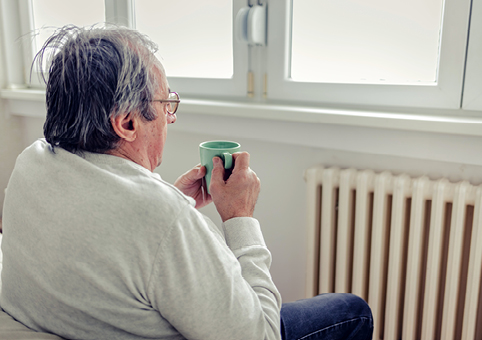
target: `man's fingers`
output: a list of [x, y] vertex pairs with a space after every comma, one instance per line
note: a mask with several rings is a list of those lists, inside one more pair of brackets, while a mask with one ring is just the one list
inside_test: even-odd
[[245, 152], [238, 152], [240, 153], [235, 153], [232, 155], [235, 162], [234, 163], [234, 167], [233, 171], [235, 170], [239, 170], [248, 169], [249, 167], [250, 157], [249, 153]]
[[185, 173], [184, 177], [187, 182], [194, 182], [204, 177], [206, 171], [205, 167], [201, 166], [201, 164], [199, 164], [192, 168], [192, 169]]
[[220, 182], [220, 181], [224, 182], [224, 168], [222, 160], [218, 157], [214, 157], [212, 161], [213, 161], [213, 169], [211, 175], [211, 183], [216, 182]]
[[200, 179], [204, 177], [206, 173], [206, 168], [200, 164], [195, 167], [196, 171], [197, 169], [196, 175], [196, 179]]
[[224, 183], [222, 174], [230, 174], [231, 170], [225, 170], [223, 165], [221, 159], [213, 159], [214, 163], [213, 172], [211, 180], [210, 190], [214, 204], [223, 221], [236, 217], [252, 217], [260, 189], [260, 182], [255, 173], [249, 167], [250, 158], [248, 153], [243, 152], [233, 154], [234, 164], [234, 168], [230, 177]]

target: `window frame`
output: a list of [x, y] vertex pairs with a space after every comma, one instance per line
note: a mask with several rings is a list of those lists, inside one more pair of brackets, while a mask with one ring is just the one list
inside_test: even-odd
[[467, 51], [466, 70], [466, 74], [463, 95], [463, 109], [473, 111], [482, 111], [482, 0], [473, 0], [472, 5], [470, 29], [469, 42]]
[[5, 75], [6, 85], [8, 89], [27, 88], [26, 65], [27, 63], [25, 50], [31, 46], [30, 42], [24, 38], [24, 33], [27, 29], [25, 19], [30, 16], [25, 5], [27, 0], [2, 0], [0, 3], [1, 8], [2, 24], [3, 56], [6, 64]]
[[[292, 0], [279, 0], [270, 2], [269, 19], [269, 32], [285, 32], [277, 37], [268, 36], [269, 41], [268, 58], [271, 62], [268, 66], [268, 98], [275, 100], [307, 101], [326, 104], [345, 105], [411, 107], [457, 109], [461, 107], [461, 95], [463, 87], [468, 28], [470, 16], [471, 0], [445, 0], [443, 15], [438, 80], [435, 85], [409, 85], [310, 83], [296, 82], [289, 79], [290, 56], [291, 16]], [[274, 20], [277, 16], [283, 20]]]

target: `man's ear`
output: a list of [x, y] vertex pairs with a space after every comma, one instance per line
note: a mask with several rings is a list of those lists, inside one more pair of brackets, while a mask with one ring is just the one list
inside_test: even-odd
[[128, 142], [132, 142], [136, 139], [137, 135], [138, 122], [134, 114], [130, 113], [124, 114], [124, 113], [116, 116], [112, 116], [110, 119], [113, 128], [117, 135], [122, 139]]

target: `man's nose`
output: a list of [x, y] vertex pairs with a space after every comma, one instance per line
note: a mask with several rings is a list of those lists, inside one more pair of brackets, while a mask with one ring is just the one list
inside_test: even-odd
[[168, 124], [171, 124], [176, 122], [177, 118], [176, 114], [168, 114], [167, 117]]

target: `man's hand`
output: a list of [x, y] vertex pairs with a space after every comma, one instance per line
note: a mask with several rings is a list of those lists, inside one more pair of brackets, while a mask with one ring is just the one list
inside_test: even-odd
[[260, 181], [256, 174], [249, 167], [249, 154], [245, 152], [233, 154], [234, 164], [234, 168], [228, 179], [224, 181], [225, 170], [221, 159], [217, 157], [213, 157], [213, 167], [210, 187], [210, 191], [212, 198], [217, 210], [220, 215], [223, 222], [234, 217], [252, 217], [260, 190]]
[[182, 192], [186, 195], [191, 197], [195, 199], [196, 203], [196, 208], [201, 208], [207, 205], [212, 202], [211, 195], [208, 194], [206, 189], [203, 185], [203, 179], [207, 169], [199, 164], [181, 176], [175, 181], [174, 185]]

